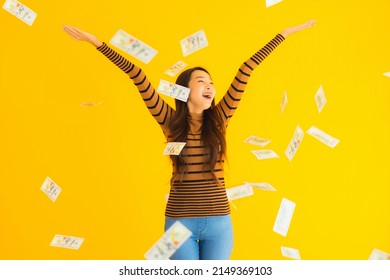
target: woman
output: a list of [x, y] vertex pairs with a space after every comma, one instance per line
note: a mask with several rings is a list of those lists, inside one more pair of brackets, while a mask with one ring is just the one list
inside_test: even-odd
[[251, 73], [285, 38], [294, 33], [310, 27], [316, 23], [313, 19], [303, 24], [288, 28], [273, 38], [270, 42], [242, 64], [228, 90], [221, 100], [215, 105], [215, 89], [210, 75], [205, 68], [197, 67], [186, 70], [177, 77], [176, 84], [190, 88], [190, 93], [187, 103], [175, 99], [175, 109], [169, 106], [157, 93], [147, 78], [145, 74], [139, 67], [127, 60], [93, 35], [74, 27], [64, 25], [62, 29], [74, 39], [90, 43], [122, 70], [130, 77], [140, 93], [147, 107], [152, 115], [160, 125], [168, 142], [186, 142], [186, 146], [178, 156], [171, 156], [173, 167], [170, 193], [165, 212], [165, 231], [178, 220], [192, 231], [192, 235], [175, 253], [170, 259], [205, 260], [230, 259], [233, 243], [233, 237], [229, 203], [227, 197], [224, 182], [224, 174], [223, 165], [226, 151], [225, 130], [240, 101]]

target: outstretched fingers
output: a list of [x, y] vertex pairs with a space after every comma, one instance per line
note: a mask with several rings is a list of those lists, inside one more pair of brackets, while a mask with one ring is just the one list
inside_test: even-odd
[[80, 30], [74, 27], [66, 25], [63, 25], [63, 30], [74, 39], [77, 40], [82, 40], [83, 38], [82, 34], [81, 34]]
[[305, 28], [308, 28], [314, 26], [315, 26], [316, 22], [316, 21], [317, 20], [313, 19], [311, 20], [310, 20], [303, 24], [304, 29]]

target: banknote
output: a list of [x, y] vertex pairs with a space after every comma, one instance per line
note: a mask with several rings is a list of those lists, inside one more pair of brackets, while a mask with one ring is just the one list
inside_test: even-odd
[[166, 155], [179, 155], [186, 144], [186, 142], [168, 142], [164, 150], [163, 154]]
[[301, 259], [300, 254], [298, 249], [281, 246], [281, 251], [283, 256], [289, 258], [299, 260]]
[[176, 250], [180, 248], [180, 247], [192, 234], [192, 232], [180, 222], [176, 221], [163, 235], [144, 255], [146, 259], [153, 260], [166, 260], [173, 255]]
[[314, 126], [312, 126], [305, 132], [320, 141], [326, 145], [332, 148], [334, 148], [339, 142], [339, 140], [333, 137]]
[[254, 194], [252, 186], [248, 185], [249, 184], [244, 184], [244, 185], [228, 188], [226, 190], [227, 196], [229, 201], [253, 195]]
[[145, 43], [133, 36], [120, 29], [117, 32], [110, 41], [111, 44], [128, 53], [143, 62], [147, 64], [157, 55], [157, 51]]
[[18, 1], [14, 0], [6, 0], [3, 6], [3, 9], [9, 12], [15, 16], [29, 25], [32, 26], [37, 16], [37, 13], [33, 11]]
[[318, 112], [320, 113], [323, 109], [327, 101], [324, 91], [323, 87], [321, 84], [315, 95], [315, 99], [317, 106]]
[[304, 133], [300, 126], [298, 125], [295, 130], [294, 134], [285, 152], [285, 154], [290, 161], [292, 160], [296, 153], [303, 139], [304, 135]]
[[374, 248], [369, 257], [369, 260], [390, 260], [390, 254]]
[[189, 96], [190, 90], [189, 88], [161, 79], [159, 85], [157, 89], [158, 92], [163, 94], [185, 102], [187, 102]]
[[51, 178], [47, 176], [40, 189], [54, 202], [55, 202], [59, 195], [62, 190]]
[[56, 247], [65, 248], [76, 250], [78, 250], [84, 241], [84, 238], [56, 234], [50, 244], [50, 246]]
[[88, 101], [80, 103], [80, 107], [92, 107], [101, 105], [104, 102], [102, 101]]
[[245, 182], [245, 184], [252, 186], [252, 187], [267, 191], [276, 191], [276, 189], [270, 184], [266, 182]]
[[278, 3], [283, 1], [281, 0], [266, 0], [266, 8], [270, 7], [277, 4]]
[[286, 236], [288, 231], [296, 204], [293, 202], [285, 198], [283, 198], [280, 206], [278, 212], [276, 219], [274, 224], [273, 231], [283, 236]]
[[164, 72], [166, 74], [172, 77], [174, 77], [188, 65], [184, 62], [179, 60], [178, 62], [177, 62]]
[[208, 46], [208, 43], [204, 30], [201, 30], [181, 40], [180, 43], [183, 55], [184, 56], [186, 56]]
[[271, 141], [272, 140], [262, 138], [255, 136], [252, 135], [250, 136], [244, 140], [244, 142], [250, 144], [259, 146], [263, 147], [270, 143]]
[[281, 112], [283, 113], [286, 106], [288, 102], [287, 92], [285, 89], [283, 96], [281, 106]]
[[258, 160], [268, 159], [275, 158], [279, 158], [279, 156], [272, 150], [252, 150], [251, 152], [256, 156]]

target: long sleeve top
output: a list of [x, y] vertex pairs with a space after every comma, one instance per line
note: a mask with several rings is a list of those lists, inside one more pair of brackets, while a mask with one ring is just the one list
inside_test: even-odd
[[[184, 157], [184, 161], [187, 168], [182, 180], [173, 182], [166, 207], [165, 216], [172, 218], [205, 217], [226, 215], [230, 213], [230, 209], [225, 187], [224, 178], [223, 159], [219, 160], [212, 169], [206, 164], [209, 157], [208, 149], [202, 145], [201, 134], [203, 115], [189, 114], [188, 119], [190, 126], [185, 148], [181, 152], [180, 156]], [[129, 76], [138, 90], [148, 110], [161, 127], [168, 142], [173, 141], [169, 128], [169, 124], [175, 114], [175, 109], [166, 103], [151, 84], [143, 70], [110, 48], [107, 44], [103, 43], [97, 49], [118, 67]], [[285, 38], [278, 33], [274, 38], [242, 64], [227, 91], [213, 109], [218, 111], [226, 127], [234, 113], [241, 99], [248, 81], [252, 72]], [[218, 181], [212, 178], [213, 172]]]

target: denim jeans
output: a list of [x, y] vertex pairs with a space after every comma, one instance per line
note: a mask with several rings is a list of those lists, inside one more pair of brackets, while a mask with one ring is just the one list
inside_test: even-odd
[[167, 217], [165, 219], [165, 225], [164, 230], [166, 231], [174, 222], [179, 221], [190, 230], [192, 234], [171, 257], [172, 260], [228, 260], [230, 257], [233, 245], [233, 239], [232, 224], [230, 215], [223, 216], [216, 216], [193, 218], [181, 218], [175, 219]]

